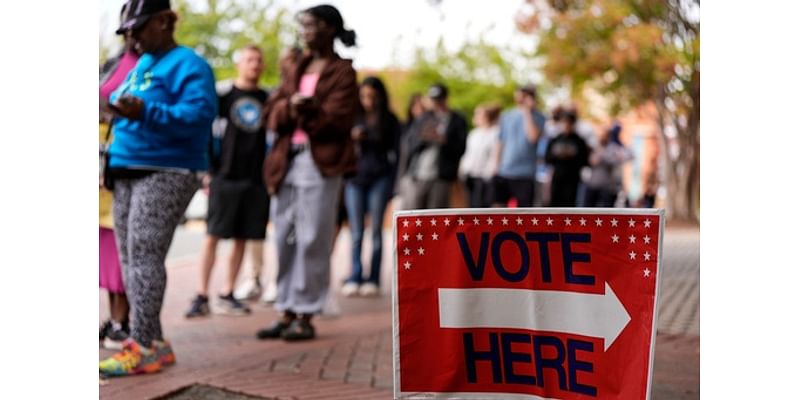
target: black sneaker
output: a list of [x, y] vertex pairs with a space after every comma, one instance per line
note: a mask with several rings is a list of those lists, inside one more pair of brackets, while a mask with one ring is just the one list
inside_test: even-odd
[[197, 295], [192, 301], [190, 308], [185, 315], [186, 318], [192, 318], [206, 316], [209, 314], [209, 310], [208, 297], [201, 295]]
[[123, 342], [129, 337], [129, 333], [122, 324], [117, 324], [112, 322], [110, 325], [110, 329], [108, 330], [103, 342], [103, 346], [108, 349], [118, 350], [122, 350], [123, 346]]
[[289, 327], [290, 323], [279, 320], [269, 327], [264, 329], [259, 330], [256, 334], [258, 339], [271, 339], [280, 338], [283, 332]]
[[315, 338], [315, 330], [310, 321], [302, 318], [297, 318], [291, 322], [291, 324], [281, 333], [281, 337], [286, 341], [294, 341], [309, 340]]
[[235, 299], [235, 298], [231, 292], [226, 295], [219, 295], [214, 310], [214, 314], [241, 316], [250, 314], [251, 310], [246, 305]]
[[99, 330], [99, 341], [103, 341], [107, 335], [111, 327], [111, 320], [109, 319], [104, 322], [101, 326]]

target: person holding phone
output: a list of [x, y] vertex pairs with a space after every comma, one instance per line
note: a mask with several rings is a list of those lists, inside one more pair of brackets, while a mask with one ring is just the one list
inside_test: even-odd
[[259, 339], [307, 340], [315, 337], [315, 330], [311, 323], [312, 317], [323, 310], [329, 290], [331, 249], [336, 229], [337, 203], [343, 175], [355, 172], [356, 160], [351, 132], [359, 106], [358, 86], [351, 60], [341, 59], [334, 49], [334, 40], [338, 39], [347, 47], [355, 45], [355, 32], [345, 29], [341, 14], [334, 6], [320, 5], [304, 10], [299, 14], [300, 30], [307, 51], [287, 61], [287, 73], [275, 95], [270, 98], [265, 108], [269, 130], [276, 132], [277, 137], [264, 165], [264, 180], [273, 198], [273, 216], [278, 262], [278, 291], [275, 307], [282, 316], [270, 326], [257, 332]]
[[108, 108], [115, 114], [114, 130], [115, 138], [109, 150], [109, 169], [114, 182], [113, 212], [116, 236], [125, 285], [131, 309], [131, 332], [121, 351], [99, 363], [99, 372], [105, 376], [120, 376], [156, 372], [175, 362], [175, 356], [162, 331], [160, 315], [166, 284], [166, 271], [164, 263], [175, 230], [199, 184], [198, 172], [208, 169], [208, 150], [212, 124], [217, 112], [217, 100], [213, 73], [208, 63], [191, 49], [178, 45], [174, 38], [177, 15], [172, 11], [168, 0], [129, 0], [124, 21], [116, 32], [128, 34], [134, 39], [134, 48], [143, 54], [121, 86], [111, 95]]

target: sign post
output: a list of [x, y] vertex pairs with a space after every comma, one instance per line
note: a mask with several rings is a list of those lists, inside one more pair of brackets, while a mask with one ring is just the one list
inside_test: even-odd
[[394, 279], [393, 285], [394, 397], [400, 399], [646, 399], [650, 398], [664, 223], [664, 210], [608, 209], [452, 209], [402, 211], [394, 214]]

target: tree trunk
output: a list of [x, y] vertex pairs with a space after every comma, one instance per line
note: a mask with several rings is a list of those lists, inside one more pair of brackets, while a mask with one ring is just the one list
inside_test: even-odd
[[673, 158], [670, 153], [668, 139], [665, 133], [665, 126], [672, 123], [673, 119], [664, 106], [662, 98], [657, 104], [659, 115], [661, 146], [660, 156], [662, 161], [663, 175], [667, 191], [665, 202], [666, 215], [669, 220], [676, 220], [695, 223], [699, 221], [699, 119], [699, 101], [694, 104], [698, 104], [698, 109], [690, 113], [687, 129], [677, 135], [679, 150], [677, 157]]

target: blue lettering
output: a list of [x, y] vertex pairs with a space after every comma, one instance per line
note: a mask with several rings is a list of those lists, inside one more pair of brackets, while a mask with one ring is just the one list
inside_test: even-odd
[[526, 232], [526, 241], [538, 241], [540, 258], [542, 278], [543, 282], [552, 282], [552, 279], [548, 246], [548, 242], [559, 241], [559, 235], [556, 233], [540, 233]]
[[568, 339], [567, 342], [568, 366], [569, 373], [570, 391], [596, 397], [597, 395], [597, 388], [593, 386], [581, 384], [577, 382], [577, 371], [593, 372], [593, 364], [586, 362], [577, 360], [576, 353], [579, 350], [593, 352], [593, 343], [578, 340]]
[[464, 333], [463, 338], [468, 383], [477, 383], [476, 361], [490, 361], [492, 365], [492, 369], [493, 383], [502, 383], [502, 373], [500, 359], [500, 353], [498, 347], [498, 333], [489, 333], [490, 350], [482, 352], [475, 351], [473, 337], [472, 333]]
[[506, 383], [535, 385], [536, 381], [534, 376], [522, 375], [515, 374], [513, 370], [513, 363], [518, 362], [531, 363], [531, 356], [527, 353], [515, 353], [511, 351], [511, 343], [522, 343], [531, 344], [530, 336], [526, 334], [514, 333], [501, 333], [501, 341], [503, 353], [503, 366], [505, 381]]
[[[533, 350], [536, 367], [536, 375], [538, 378], [538, 386], [544, 387], [544, 381], [543, 369], [548, 368], [553, 370], [558, 374], [559, 388], [562, 390], [567, 390], [566, 375], [563, 364], [565, 360], [565, 351], [563, 343], [557, 337], [547, 336], [533, 336]], [[550, 346], [556, 349], [557, 354], [555, 358], [548, 359], [543, 357], [542, 346]]]
[[563, 233], [561, 236], [561, 244], [564, 264], [565, 278], [567, 283], [586, 285], [594, 285], [595, 281], [595, 277], [590, 275], [579, 275], [573, 274], [573, 262], [590, 262], [591, 258], [589, 253], [573, 253], [570, 247], [572, 242], [583, 243], [589, 243], [591, 239], [589, 234], [579, 234]]
[[475, 281], [482, 279], [484, 274], [486, 258], [489, 242], [489, 233], [485, 232], [481, 233], [481, 241], [478, 255], [477, 264], [473, 256], [464, 233], [458, 232], [457, 237], [461, 251], [471, 277]]
[[[510, 282], [518, 282], [524, 280], [528, 273], [530, 266], [530, 258], [525, 241], [516, 233], [508, 231], [504, 231], [496, 235], [492, 243], [492, 259], [496, 272], [504, 279]], [[505, 269], [500, 256], [500, 252], [502, 244], [507, 241], [513, 241], [517, 246], [521, 255], [521, 264], [517, 273], [511, 273]]]

